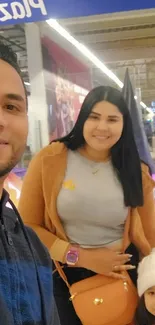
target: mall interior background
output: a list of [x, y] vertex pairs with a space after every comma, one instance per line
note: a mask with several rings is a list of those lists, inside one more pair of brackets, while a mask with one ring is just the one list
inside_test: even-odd
[[[45, 22], [3, 26], [0, 27], [0, 39], [10, 45], [17, 54], [22, 73], [28, 93], [29, 105], [29, 134], [27, 146], [23, 159], [18, 166], [17, 173], [22, 177], [33, 155], [50, 141], [56, 138], [63, 136], [71, 130], [77, 118], [82, 103], [86, 95], [91, 88], [100, 85], [110, 85], [119, 88], [117, 84], [108, 77], [87, 58], [83, 55], [70, 43]], [[75, 39], [79, 41], [91, 50], [108, 68], [114, 72], [121, 81], [123, 82], [126, 70], [128, 67], [130, 76], [140, 112], [145, 126], [146, 133], [152, 132], [151, 139], [148, 135], [149, 146], [153, 158], [155, 158], [155, 142], [154, 138], [155, 124], [155, 119], [154, 115], [155, 109], [155, 9], [149, 10], [142, 10], [125, 13], [118, 13], [61, 20], [59, 22]], [[146, 105], [139, 105], [140, 101]]]

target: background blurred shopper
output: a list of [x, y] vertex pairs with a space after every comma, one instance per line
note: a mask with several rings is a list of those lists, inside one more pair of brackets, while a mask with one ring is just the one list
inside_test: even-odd
[[0, 42], [0, 195], [1, 199], [0, 204], [0, 301], [0, 325], [56, 325], [60, 324], [54, 303], [52, 288], [53, 287], [52, 278], [52, 265], [50, 256], [34, 232], [29, 228], [25, 228], [17, 210], [9, 198], [8, 194], [3, 188], [4, 181], [10, 171], [14, 168], [21, 158], [26, 145], [28, 129], [27, 108], [27, 96], [15, 53], [8, 47]]
[[152, 144], [153, 136], [153, 132], [152, 128], [151, 123], [149, 120], [145, 120], [144, 123], [144, 127], [147, 138], [150, 148], [151, 151], [152, 149]]
[[[148, 172], [148, 168], [140, 162], [134, 139], [130, 116], [125, 102], [120, 92], [114, 88], [101, 86], [92, 90], [87, 96], [82, 106], [80, 114], [75, 126], [69, 135], [53, 143], [42, 150], [32, 161], [24, 182], [19, 207], [24, 222], [34, 229], [42, 241], [48, 248], [52, 258], [57, 261], [61, 262], [69, 283], [71, 284], [90, 277], [96, 274], [100, 274], [117, 279], [123, 277], [119, 272], [127, 269], [132, 279], [136, 285], [137, 275], [136, 269], [139, 261], [139, 251], [146, 256], [150, 251], [150, 247], [155, 246], [155, 213], [153, 197], [153, 191], [154, 183]], [[81, 324], [69, 299], [69, 290], [57, 272], [54, 272], [54, 293], [62, 325], [72, 324], [77, 325]], [[125, 254], [119, 254], [122, 250], [122, 242], [125, 224], [128, 213], [130, 213], [130, 230], [128, 234], [128, 241]], [[83, 301], [83, 308], [86, 306]]]

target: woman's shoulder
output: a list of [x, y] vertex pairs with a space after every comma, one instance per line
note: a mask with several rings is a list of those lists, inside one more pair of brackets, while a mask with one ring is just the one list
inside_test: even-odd
[[142, 162], [141, 165], [142, 175], [150, 174], [149, 173], [149, 168], [146, 164]]
[[152, 191], [155, 187], [155, 181], [153, 179], [151, 174], [150, 173], [149, 167], [144, 163], [141, 163], [142, 176], [143, 188], [144, 190], [148, 189], [147, 190], [151, 189]]
[[41, 158], [48, 156], [54, 156], [58, 154], [59, 154], [65, 150], [67, 150], [66, 145], [65, 147], [64, 143], [56, 142], [52, 142], [52, 143], [48, 145], [42, 149], [40, 151], [36, 156], [36, 157]]
[[51, 157], [51, 159], [57, 155], [61, 154], [63, 151], [67, 150], [66, 145], [65, 147], [64, 143], [57, 142], [53, 142], [39, 151], [32, 159], [30, 163], [30, 166], [36, 167], [41, 165], [43, 160], [49, 157]]

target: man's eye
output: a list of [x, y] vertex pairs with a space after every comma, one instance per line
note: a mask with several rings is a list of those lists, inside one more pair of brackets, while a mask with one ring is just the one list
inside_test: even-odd
[[14, 110], [18, 109], [14, 106], [15, 105], [9, 104], [5, 106], [7, 107], [6, 108], [11, 111]]

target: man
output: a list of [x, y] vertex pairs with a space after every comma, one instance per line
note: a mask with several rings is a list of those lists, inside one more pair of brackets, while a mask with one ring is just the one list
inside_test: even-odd
[[9, 196], [3, 188], [4, 181], [8, 174], [19, 161], [24, 151], [26, 143], [28, 130], [27, 105], [27, 99], [26, 92], [23, 81], [20, 74], [20, 70], [18, 65], [16, 56], [9, 47], [0, 42], [0, 194], [1, 198], [0, 205], [0, 297], [0, 325], [58, 325], [59, 322], [55, 308], [52, 291], [52, 273], [51, 260], [45, 248], [31, 229], [25, 228], [18, 213], [13, 203], [9, 200]]

